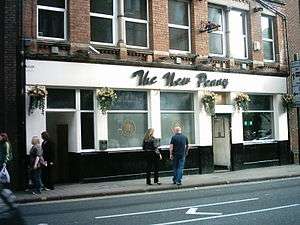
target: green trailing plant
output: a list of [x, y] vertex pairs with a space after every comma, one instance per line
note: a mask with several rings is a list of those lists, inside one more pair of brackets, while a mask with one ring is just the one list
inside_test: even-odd
[[29, 111], [28, 109], [29, 116], [35, 109], [39, 109], [43, 112], [41, 113], [44, 114], [45, 106], [45, 99], [48, 93], [47, 92], [46, 88], [43, 86], [33, 85], [35, 86], [30, 86], [27, 92], [27, 94], [29, 97]]
[[244, 93], [241, 93], [237, 95], [234, 99], [234, 105], [237, 109], [238, 110], [243, 109], [241, 110], [247, 111], [248, 109], [249, 103], [251, 100], [249, 96], [250, 95], [248, 95]]
[[204, 106], [205, 110], [208, 114], [213, 115], [215, 114], [215, 106], [216, 94], [213, 92], [206, 92], [203, 96], [201, 100], [201, 101]]
[[104, 88], [97, 89], [96, 92], [96, 96], [98, 104], [102, 113], [105, 114], [107, 110], [109, 110], [111, 107], [113, 103], [117, 98], [117, 96], [116, 92], [112, 89], [107, 87], [102, 87]]
[[281, 98], [282, 102], [282, 105], [284, 109], [288, 111], [294, 107], [295, 105], [295, 100], [294, 95], [290, 94], [283, 94]]

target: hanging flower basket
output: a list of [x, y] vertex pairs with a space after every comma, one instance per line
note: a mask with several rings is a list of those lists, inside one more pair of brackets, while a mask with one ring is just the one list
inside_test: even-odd
[[117, 95], [113, 89], [106, 87], [102, 87], [104, 88], [98, 89], [96, 91], [96, 95], [97, 101], [102, 113], [105, 114], [107, 110], [109, 110], [111, 107], [113, 103], [117, 98]]
[[216, 94], [213, 92], [206, 92], [203, 96], [201, 100], [201, 101], [204, 106], [205, 110], [208, 114], [213, 115], [215, 114], [215, 106]]
[[43, 112], [41, 113], [44, 114], [45, 106], [45, 99], [48, 93], [47, 92], [45, 86], [41, 86], [35, 85], [28, 88], [27, 94], [29, 97], [29, 111], [28, 109], [29, 116], [35, 109], [39, 109]]
[[288, 94], [283, 94], [281, 98], [282, 102], [282, 105], [284, 109], [288, 111], [294, 107], [295, 105], [295, 100], [294, 95]]
[[249, 95], [242, 93], [238, 94], [234, 99], [234, 105], [237, 109], [238, 110], [239, 110], [241, 109], [245, 111], [248, 110], [248, 106], [250, 101], [251, 101]]

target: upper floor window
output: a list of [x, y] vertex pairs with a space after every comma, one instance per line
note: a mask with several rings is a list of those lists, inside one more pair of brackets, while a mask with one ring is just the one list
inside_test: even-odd
[[40, 38], [44, 38], [56, 40], [62, 40], [66, 39], [66, 4], [67, 6], [66, 0], [38, 0], [37, 4], [37, 37]]
[[235, 10], [231, 10], [229, 13], [229, 19], [230, 39], [230, 56], [234, 58], [240, 59], [244, 59], [248, 58], [247, 33], [247, 22], [246, 13], [241, 11]]
[[225, 56], [225, 43], [224, 20], [224, 14], [222, 8], [212, 6], [208, 6], [208, 21], [209, 21], [220, 26], [218, 29], [209, 33], [209, 52], [212, 56], [213, 55]]
[[190, 5], [188, 1], [173, 0], [169, 0], [168, 6], [169, 24], [169, 36], [170, 50], [189, 52], [190, 52], [191, 48], [190, 22]]
[[115, 27], [114, 4], [115, 0], [91, 0], [90, 5], [90, 14], [91, 36], [91, 41], [94, 42], [102, 43], [107, 44], [115, 44], [114, 31]]
[[272, 17], [268, 16], [262, 16], [261, 19], [262, 34], [263, 48], [264, 60], [267, 61], [274, 61], [275, 59], [274, 40], [274, 21]]
[[[245, 12], [238, 10], [231, 10], [226, 13], [222, 7], [210, 5], [208, 8], [208, 20], [213, 23], [219, 25], [219, 29], [209, 32], [209, 54], [215, 56], [219, 56], [223, 57], [227, 55], [234, 58], [240, 59], [244, 59], [248, 58], [248, 49], [247, 26], [247, 16]], [[229, 46], [226, 46], [226, 40], [228, 37]], [[225, 27], [225, 20], [227, 20], [228, 28]], [[226, 35], [226, 29], [230, 30], [229, 31], [228, 35]]]
[[[117, 0], [91, 0], [90, 6], [91, 28], [91, 41], [97, 43], [109, 45], [116, 45], [118, 33], [117, 28], [118, 23], [117, 18], [118, 13], [117, 10]], [[121, 34], [127, 46], [129, 47], [148, 48], [148, 9], [147, 0], [124, 0], [124, 16], [125, 29], [124, 34]]]
[[124, 7], [125, 21], [126, 33], [126, 37], [125, 41], [127, 46], [142, 47], [147, 48], [148, 46], [148, 25], [147, 0], [124, 0]]

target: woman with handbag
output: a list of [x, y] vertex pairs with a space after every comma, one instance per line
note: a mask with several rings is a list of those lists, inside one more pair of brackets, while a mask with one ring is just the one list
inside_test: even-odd
[[146, 184], [148, 185], [152, 185], [151, 182], [151, 173], [153, 170], [154, 174], [154, 183], [161, 185], [159, 181], [159, 172], [158, 174], [159, 168], [159, 162], [162, 158], [162, 156], [158, 149], [158, 139], [154, 138], [153, 133], [154, 135], [154, 129], [150, 127], [145, 134], [143, 141], [143, 148], [146, 152], [146, 164], [147, 162], [146, 169]]
[[47, 165], [43, 158], [42, 154], [42, 150], [40, 145], [40, 141], [38, 137], [39, 136], [33, 136], [32, 139], [32, 146], [30, 150], [30, 156], [29, 154], [30, 160], [31, 177], [34, 187], [33, 195], [41, 194], [42, 183], [41, 178], [41, 166], [43, 165]]
[[[7, 169], [9, 162], [12, 158], [11, 145], [8, 139], [8, 135], [5, 133], [1, 133], [0, 136], [0, 171], [2, 171], [2, 169], [6, 169], [7, 176], [9, 178], [9, 173]], [[8, 179], [5, 183], [2, 183], [3, 187], [9, 189], [10, 187], [10, 179], [8, 178]]]

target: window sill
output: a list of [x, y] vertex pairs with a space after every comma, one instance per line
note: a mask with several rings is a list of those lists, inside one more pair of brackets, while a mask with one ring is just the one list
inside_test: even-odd
[[278, 142], [274, 139], [269, 139], [267, 140], [261, 140], [245, 141], [242, 143], [245, 145], [252, 145], [265, 144], [269, 144], [276, 143]]

